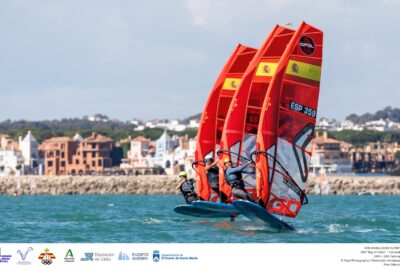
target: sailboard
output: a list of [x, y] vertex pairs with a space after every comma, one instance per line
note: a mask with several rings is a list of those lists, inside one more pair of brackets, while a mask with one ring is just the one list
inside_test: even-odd
[[219, 145], [225, 120], [231, 101], [244, 73], [257, 50], [253, 48], [239, 44], [233, 52], [225, 65], [221, 71], [212, 89], [202, 114], [200, 124], [198, 129], [195, 156], [196, 161], [192, 164], [198, 176], [197, 183], [197, 189], [199, 197], [203, 200], [210, 201], [217, 201], [220, 195], [212, 190], [207, 178], [207, 173], [205, 169], [205, 158], [216, 158], [216, 152], [219, 148]]
[[[230, 105], [222, 134], [220, 148], [218, 152], [221, 160], [229, 157], [235, 167], [247, 163], [251, 160], [251, 154], [256, 150], [256, 139], [258, 128], [259, 120], [265, 95], [272, 78], [275, 74], [279, 61], [295, 31], [281, 26], [277, 25], [268, 36], [257, 52], [247, 69]], [[243, 174], [243, 178], [246, 190], [256, 198], [256, 179], [255, 174]], [[220, 181], [220, 190], [225, 193], [228, 197], [232, 196], [231, 188], [224, 180], [224, 165], [220, 161], [219, 165]]]
[[276, 68], [276, 72], [270, 83], [263, 106], [257, 136], [256, 166], [257, 184], [257, 195], [268, 212], [293, 218], [297, 215], [303, 204], [308, 202], [305, 192], [305, 186], [308, 176], [308, 166], [311, 155], [311, 143], [314, 136], [314, 131], [320, 86], [323, 40], [323, 32], [318, 29], [303, 22], [290, 41]]
[[232, 204], [246, 217], [258, 224], [260, 224], [272, 231], [282, 232], [283, 231], [293, 231], [296, 229], [292, 225], [276, 217], [272, 214], [265, 210], [264, 208], [257, 204], [252, 202], [241, 200], [235, 200]]
[[233, 214], [228, 212], [211, 210], [201, 208], [191, 205], [178, 205], [172, 210], [177, 213], [185, 215], [194, 217], [211, 218], [231, 218], [235, 216], [237, 216], [237, 214]]
[[235, 208], [232, 204], [226, 204], [208, 201], [195, 201], [191, 204], [194, 206], [198, 208], [200, 208], [211, 211], [215, 211], [224, 212], [232, 214], [236, 214], [236, 215], [240, 214], [240, 211]]

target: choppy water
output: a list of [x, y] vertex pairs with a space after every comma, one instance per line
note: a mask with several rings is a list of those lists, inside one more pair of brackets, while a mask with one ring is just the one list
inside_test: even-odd
[[142, 195], [87, 195], [83, 196], [0, 196], [0, 201], [2, 216], [0, 230], [0, 242], [6, 243], [21, 242], [88, 242], [110, 243], [114, 242], [137, 243], [179, 242], [186, 243], [294, 243], [346, 243], [350, 242], [361, 243], [400, 243], [400, 198], [395, 196], [314, 196], [309, 198], [309, 204], [304, 206], [296, 219], [291, 221], [296, 226], [296, 232], [280, 233], [267, 232], [263, 227], [254, 225], [243, 217], [239, 217], [235, 223], [224, 219], [205, 219], [193, 218], [177, 214], [171, 210], [177, 205], [183, 203], [182, 196]]

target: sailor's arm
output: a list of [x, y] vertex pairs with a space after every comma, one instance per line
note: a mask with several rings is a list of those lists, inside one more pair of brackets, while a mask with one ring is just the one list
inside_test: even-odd
[[216, 163], [217, 165], [219, 161], [217, 160], [211, 163], [211, 164], [206, 166], [205, 169], [207, 171], [212, 167], [216, 165]]
[[252, 163], [251, 161], [241, 166], [237, 167], [238, 169], [239, 167], [239, 171], [245, 173], [249, 174], [254, 173], [254, 169], [247, 167]]
[[181, 180], [177, 185], [176, 188], [177, 190], [180, 189], [180, 188], [182, 185], [186, 180], [185, 179]]

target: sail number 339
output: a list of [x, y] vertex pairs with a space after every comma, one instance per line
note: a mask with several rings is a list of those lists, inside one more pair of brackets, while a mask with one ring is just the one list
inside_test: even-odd
[[316, 114], [317, 114], [316, 110], [313, 109], [300, 104], [293, 101], [291, 101], [290, 104], [290, 109], [304, 114], [310, 117], [315, 118], [316, 118]]

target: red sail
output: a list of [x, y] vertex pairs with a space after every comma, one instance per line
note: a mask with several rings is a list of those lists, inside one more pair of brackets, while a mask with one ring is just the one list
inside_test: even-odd
[[[264, 42], [251, 62], [244, 75], [241, 83], [231, 103], [223, 131], [221, 142], [221, 152], [220, 160], [228, 156], [235, 165], [241, 164], [251, 159], [251, 153], [255, 151], [256, 146], [256, 137], [263, 101], [267, 90], [272, 78], [275, 73], [279, 60], [284, 52], [287, 45], [295, 31], [277, 25]], [[231, 188], [224, 180], [224, 168], [222, 162], [220, 162], [220, 190], [225, 193], [228, 197], [231, 197]], [[245, 174], [243, 178], [247, 191], [255, 193], [255, 178], [254, 174]]]
[[323, 32], [303, 22], [291, 40], [277, 67], [276, 73], [269, 86], [263, 106], [257, 138], [257, 160], [256, 164], [257, 170], [257, 193], [266, 206], [268, 211], [277, 214], [293, 217], [297, 215], [301, 207], [307, 200], [304, 192], [308, 173], [308, 165], [311, 155], [311, 143], [314, 133], [319, 93], [322, 60]]
[[198, 175], [197, 186], [199, 196], [204, 200], [211, 200], [216, 201], [219, 195], [212, 191], [207, 179], [204, 160], [210, 157], [215, 159], [215, 154], [218, 149], [226, 116], [232, 99], [245, 71], [256, 52], [256, 49], [245, 46], [239, 44], [234, 51], [225, 65], [217, 79], [210, 94], [202, 115], [198, 131], [195, 155], [195, 159], [199, 162], [195, 162], [195, 168]]

